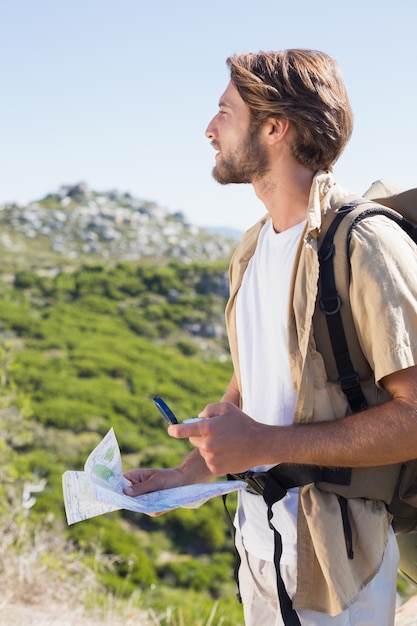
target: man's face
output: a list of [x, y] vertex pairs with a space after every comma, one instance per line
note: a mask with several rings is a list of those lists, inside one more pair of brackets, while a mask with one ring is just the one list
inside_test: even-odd
[[268, 154], [261, 142], [260, 128], [251, 128], [249, 111], [232, 82], [221, 97], [219, 104], [219, 111], [210, 123], [206, 131], [206, 135], [211, 141], [213, 147], [218, 151], [216, 155], [216, 163], [212, 173], [216, 181], [222, 184], [237, 183], [252, 183], [267, 172], [269, 168]]

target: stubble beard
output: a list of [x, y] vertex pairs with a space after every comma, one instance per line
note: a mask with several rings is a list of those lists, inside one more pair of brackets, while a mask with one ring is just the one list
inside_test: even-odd
[[225, 157], [221, 154], [218, 162], [212, 170], [212, 175], [217, 182], [223, 185], [234, 183], [237, 184], [250, 184], [256, 179], [261, 177], [269, 170], [269, 161], [267, 153], [264, 147], [259, 143], [259, 129], [251, 130], [233, 152]]

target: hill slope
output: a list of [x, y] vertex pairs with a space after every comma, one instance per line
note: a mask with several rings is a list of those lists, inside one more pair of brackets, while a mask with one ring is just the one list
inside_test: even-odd
[[[46, 197], [26, 207], [4, 206], [0, 212], [1, 229], [0, 330], [0, 370], [2, 378], [0, 414], [0, 519], [3, 527], [11, 529], [1, 550], [10, 557], [0, 565], [0, 579], [5, 590], [7, 581], [19, 580], [19, 596], [11, 589], [4, 608], [19, 600], [34, 602], [29, 590], [35, 587], [51, 604], [56, 600], [48, 593], [58, 577], [60, 592], [76, 587], [81, 605], [95, 604], [107, 611], [109, 604], [122, 601], [145, 614], [181, 611], [184, 624], [207, 621], [215, 603], [219, 602], [216, 614], [225, 626], [240, 623], [241, 609], [235, 601], [232, 575], [233, 551], [220, 500], [212, 500], [197, 510], [178, 510], [156, 519], [117, 511], [67, 528], [62, 504], [61, 477], [66, 469], [81, 469], [88, 454], [112, 425], [120, 444], [124, 469], [141, 465], [173, 466], [189, 451], [189, 444], [167, 438], [166, 427], [150, 400], [153, 395], [163, 395], [181, 418], [189, 417], [222, 395], [232, 372], [224, 332], [223, 311], [227, 295], [227, 258], [236, 243], [206, 232], [195, 234], [179, 215], [173, 216], [121, 194], [97, 194], [79, 186]], [[35, 554], [41, 569], [32, 567]], [[24, 559], [29, 567], [18, 570]]]

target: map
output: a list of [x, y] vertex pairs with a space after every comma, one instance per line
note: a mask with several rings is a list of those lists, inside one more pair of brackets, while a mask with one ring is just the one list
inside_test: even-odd
[[67, 471], [63, 474], [62, 479], [64, 502], [68, 525], [96, 516], [122, 509], [148, 514], [171, 510], [179, 507], [196, 508], [212, 497], [222, 495], [246, 488], [246, 484], [242, 481], [227, 481], [198, 484], [158, 491], [135, 497], [126, 496], [123, 492], [123, 488], [131, 484], [123, 475], [120, 451], [115, 434], [112, 428], [89, 456], [84, 467], [84, 471]]

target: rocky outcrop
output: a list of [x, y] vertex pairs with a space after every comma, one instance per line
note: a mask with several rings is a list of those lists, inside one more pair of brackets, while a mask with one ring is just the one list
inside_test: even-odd
[[92, 191], [85, 182], [74, 185], [64, 185], [55, 193], [49, 194], [45, 198], [23, 205], [12, 203], [0, 205], [1, 244], [7, 248], [15, 245], [15, 239], [39, 239], [54, 252], [70, 259], [90, 255], [120, 260], [137, 261], [143, 258], [162, 259], [173, 258], [186, 263], [194, 261], [210, 261], [229, 258], [237, 242], [236, 238], [189, 224], [181, 212], [172, 213], [154, 203], [136, 198], [130, 194], [117, 191], [99, 192]]

